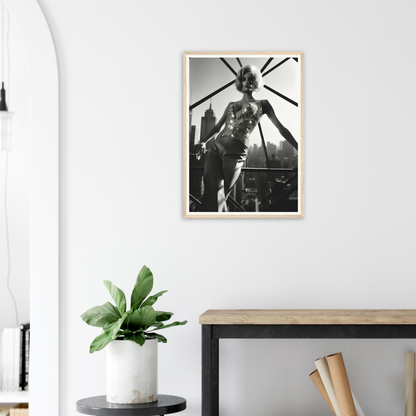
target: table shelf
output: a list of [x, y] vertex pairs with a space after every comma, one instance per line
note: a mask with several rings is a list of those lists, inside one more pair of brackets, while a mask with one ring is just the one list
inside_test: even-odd
[[0, 403], [8, 403], [12, 404], [17, 403], [15, 404], [22, 403], [29, 403], [29, 392], [27, 391], [10, 392], [6, 392], [0, 391]]
[[199, 323], [205, 325], [416, 325], [416, 310], [402, 309], [352, 309], [284, 309], [280, 310], [274, 309], [252, 309], [248, 310], [208, 310], [199, 317]]

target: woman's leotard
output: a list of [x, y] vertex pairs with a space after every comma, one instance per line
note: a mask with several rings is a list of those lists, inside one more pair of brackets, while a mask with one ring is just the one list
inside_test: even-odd
[[234, 105], [230, 105], [227, 112], [224, 130], [219, 133], [218, 138], [224, 136], [229, 136], [243, 143], [247, 148], [249, 143], [249, 138], [252, 132], [257, 125], [263, 114], [261, 100], [255, 100], [257, 101], [249, 102], [239, 117], [237, 119], [235, 112]]

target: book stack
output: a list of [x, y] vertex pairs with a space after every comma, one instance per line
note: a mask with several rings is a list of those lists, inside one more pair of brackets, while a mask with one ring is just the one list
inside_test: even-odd
[[23, 390], [28, 390], [29, 372], [30, 335], [30, 324], [24, 324], [17, 328], [5, 328], [1, 330], [0, 335], [0, 391], [13, 392]]
[[405, 360], [405, 416], [415, 416], [416, 408], [416, 400], [415, 387], [416, 373], [415, 368], [416, 362], [414, 353], [406, 353]]
[[311, 379], [335, 416], [365, 416], [352, 391], [349, 382], [343, 358], [341, 353], [337, 353], [315, 360], [316, 370], [309, 375]]

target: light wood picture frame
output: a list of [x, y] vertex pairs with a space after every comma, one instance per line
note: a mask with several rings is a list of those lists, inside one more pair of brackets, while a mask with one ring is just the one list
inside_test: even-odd
[[183, 52], [183, 214], [185, 218], [304, 218], [304, 114], [303, 52]]

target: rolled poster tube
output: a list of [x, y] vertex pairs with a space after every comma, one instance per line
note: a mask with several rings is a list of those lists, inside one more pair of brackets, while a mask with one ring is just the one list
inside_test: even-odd
[[324, 385], [329, 398], [335, 412], [335, 416], [341, 416], [340, 408], [339, 407], [334, 388], [326, 357], [322, 357], [314, 361], [315, 365], [321, 378]]
[[341, 353], [338, 353], [327, 356], [327, 360], [329, 369], [334, 388], [340, 411], [342, 416], [357, 416], [355, 407], [351, 391], [345, 366], [343, 358]]
[[405, 360], [405, 416], [415, 416], [415, 357], [415, 353], [406, 353]]
[[309, 376], [315, 385], [329, 407], [335, 416], [336, 416], [336, 413], [333, 407], [327, 392], [323, 383], [320, 375], [318, 371], [319, 370], [314, 370]]

